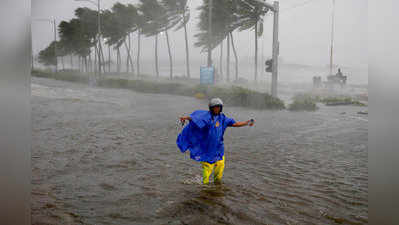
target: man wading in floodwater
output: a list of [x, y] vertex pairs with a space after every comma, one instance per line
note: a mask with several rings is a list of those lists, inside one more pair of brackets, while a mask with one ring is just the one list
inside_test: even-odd
[[176, 141], [177, 145], [182, 152], [189, 150], [191, 159], [201, 162], [203, 169], [203, 183], [208, 185], [210, 176], [214, 168], [214, 183], [220, 183], [223, 175], [224, 165], [225, 160], [224, 153], [223, 135], [227, 127], [231, 127], [254, 126], [254, 121], [253, 119], [243, 122], [237, 122], [233, 119], [226, 116], [222, 113], [223, 103], [220, 98], [212, 98], [209, 103], [209, 111], [205, 110], [199, 110], [195, 111], [189, 116], [184, 116], [179, 119], [183, 125], [186, 120], [191, 121], [182, 131], [178, 136]]

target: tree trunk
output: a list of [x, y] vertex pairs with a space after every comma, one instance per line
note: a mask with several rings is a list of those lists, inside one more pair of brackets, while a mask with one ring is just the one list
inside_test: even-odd
[[97, 74], [98, 70], [98, 57], [99, 59], [98, 50], [98, 44], [95, 45], [95, 50], [94, 63], [93, 67], [94, 69], [94, 73]]
[[118, 49], [116, 46], [116, 69], [115, 67], [116, 71], [114, 72], [118, 73], [119, 58], [118, 55]]
[[126, 42], [126, 41], [125, 39], [124, 44], [127, 52], [126, 63], [126, 73], [129, 73], [129, 68], [130, 56], [130, 52], [128, 46]]
[[237, 82], [238, 78], [238, 58], [235, 47], [234, 42], [233, 35], [234, 34], [230, 33], [231, 38], [231, 42], [233, 50], [233, 51], [235, 58], [235, 79]]
[[80, 61], [81, 63], [80, 58], [81, 57], [79, 54], [78, 59], [78, 71], [81, 72], [81, 66], [80, 63], [81, 65]]
[[103, 69], [101, 60], [102, 62], [104, 59], [102, 47], [101, 38], [100, 39], [98, 43], [99, 43], [98, 51], [99, 55], [99, 60], [98, 65], [99, 63], [98, 67], [99, 65], [99, 72], [100, 74], [102, 69]]
[[137, 57], [137, 77], [141, 76], [140, 75], [140, 58], [141, 42], [141, 32], [142, 31], [138, 30], [138, 42]]
[[95, 70], [95, 66], [96, 52], [94, 48], [94, 52], [93, 52], [94, 54], [92, 58], [90, 53], [89, 57], [91, 58], [90, 61], [90, 71], [91, 73], [95, 73], [96, 69]]
[[71, 70], [75, 69], [74, 68], [73, 61], [73, 57], [71, 53], [70, 55], [70, 62]]
[[170, 45], [168, 32], [166, 29], [165, 31], [167, 44], [169, 57], [170, 69], [170, 80], [174, 79], [173, 78], [173, 64]]
[[61, 58], [61, 61], [63, 70], [65, 70], [64, 60], [64, 56], [59, 57]]
[[101, 61], [102, 65], [102, 69], [104, 74], [106, 73], [106, 69], [105, 60], [104, 52], [101, 46], [101, 53], [102, 63]]
[[87, 56], [85, 56], [84, 59], [85, 69], [87, 74], [88, 69]]
[[227, 82], [231, 81], [230, 80], [230, 35], [227, 35], [227, 55], [226, 70], [226, 74]]
[[137, 57], [137, 77], [139, 77], [141, 72], [140, 69], [140, 61], [141, 45], [141, 31], [139, 28], [138, 33], [138, 42]]
[[96, 45], [95, 44], [94, 50], [95, 48], [94, 54], [95, 52], [94, 59], [93, 67], [94, 71], [92, 72], [97, 73], [98, 69], [98, 64], [97, 66], [98, 58], [98, 49]]
[[156, 34], [155, 37], [155, 63], [156, 71], [156, 75], [159, 79], [159, 75], [158, 60], [158, 34]]
[[89, 68], [89, 72], [92, 72], [92, 64], [91, 51], [89, 54], [89, 62], [88, 60]]
[[132, 46], [131, 41], [130, 32], [128, 36], [129, 46], [129, 58], [131, 67], [131, 71], [134, 77], [134, 75], [135, 69], [134, 71], [133, 57], [131, 53]]
[[185, 36], [186, 52], [186, 63], [187, 77], [189, 78], [191, 77], [190, 72], [190, 67], [189, 52], [188, 40], [187, 33], [187, 24], [185, 24], [184, 27]]
[[224, 40], [223, 39], [220, 45], [220, 66], [219, 64], [220, 72], [220, 80], [223, 80], [223, 44]]
[[258, 22], [256, 22], [255, 27], [255, 33], [254, 31], [255, 39], [255, 63], [254, 68], [255, 66], [254, 74], [254, 78], [255, 82], [257, 81], [258, 69]]
[[128, 40], [129, 42], [129, 46], [126, 42], [126, 41], [124, 42], [126, 50], [127, 50], [127, 66], [126, 70], [128, 74], [130, 70], [129, 69], [129, 63], [131, 67], [131, 71], [134, 72], [133, 62], [131, 56], [130, 45], [129, 47], [130, 43], [130, 40]]
[[111, 67], [110, 69], [111, 63], [111, 47], [112, 46], [108, 45], [108, 73], [111, 73]]
[[121, 58], [120, 51], [120, 47], [118, 47], [117, 50], [117, 62], [118, 60], [117, 65], [117, 73], [120, 74], [121, 70]]
[[99, 43], [98, 54], [99, 52], [99, 67], [100, 73], [105, 72], [104, 69], [104, 64], [103, 66], [104, 59], [102, 47], [101, 40]]

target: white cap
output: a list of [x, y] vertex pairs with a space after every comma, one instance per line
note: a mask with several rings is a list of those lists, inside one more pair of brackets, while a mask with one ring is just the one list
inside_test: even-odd
[[219, 98], [212, 98], [209, 102], [209, 107], [213, 107], [218, 105], [223, 106], [223, 101]]

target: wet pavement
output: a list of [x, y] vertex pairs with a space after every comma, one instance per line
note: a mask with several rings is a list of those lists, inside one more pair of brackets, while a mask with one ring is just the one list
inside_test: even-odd
[[80, 84], [37, 78], [32, 78], [32, 224], [141, 224], [188, 224], [192, 225], [225, 224], [253, 225], [262, 224], [368, 224], [368, 218], [368, 116], [356, 113], [368, 108], [353, 106], [341, 106], [329, 107], [321, 105], [317, 112], [261, 111], [225, 106], [225, 114], [238, 120], [257, 119], [255, 127], [228, 128], [225, 134], [225, 146], [226, 166], [222, 185], [201, 185], [201, 164], [189, 159], [189, 155], [180, 153], [175, 143], [179, 128], [177, 118], [198, 109], [207, 109], [206, 101], [188, 97], [137, 93], [129, 90], [93, 88]]

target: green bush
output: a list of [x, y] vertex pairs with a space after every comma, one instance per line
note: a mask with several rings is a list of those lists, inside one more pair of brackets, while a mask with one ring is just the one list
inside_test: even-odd
[[285, 106], [283, 101], [268, 94], [254, 91], [240, 87], [234, 86], [229, 89], [216, 87], [210, 88], [206, 94], [208, 98], [219, 97], [223, 99], [226, 104], [233, 106], [239, 106], [252, 108], [259, 109], [274, 109], [278, 110], [285, 109]]
[[343, 97], [327, 97], [322, 99], [321, 102], [322, 102], [327, 105], [351, 105], [364, 106], [366, 105], [356, 100], [354, 100], [350, 97], [346, 96], [341, 96]]
[[31, 71], [31, 75], [37, 77], [45, 78], [49, 78], [59, 80], [69, 81], [74, 82], [87, 83], [88, 81], [88, 76], [86, 75], [81, 74], [77, 72], [69, 71], [60, 71], [56, 73], [54, 73], [48, 70], [37, 70], [37, 69]]
[[260, 109], [285, 109], [284, 102], [267, 94], [256, 92], [240, 87], [225, 88], [217, 87], [213, 87], [205, 85], [197, 85], [192, 87], [178, 83], [166, 83], [150, 81], [138, 80], [112, 79], [107, 79], [100, 82], [100, 85], [104, 87], [119, 88], [127, 88], [138, 92], [162, 94], [167, 94], [187, 96], [194, 96], [200, 93], [207, 97], [209, 99], [214, 97], [218, 97], [223, 99], [225, 103], [231, 106], [239, 106]]
[[32, 70], [31, 73], [32, 76], [44, 78], [53, 78], [53, 76], [52, 72], [44, 70], [40, 70], [34, 69], [36, 70]]
[[289, 105], [288, 109], [291, 111], [316, 111], [318, 108], [316, 104], [316, 101], [312, 96], [304, 94], [302, 94], [294, 96], [293, 100], [295, 100]]
[[86, 76], [76, 74], [69, 72], [60, 72], [56, 74], [55, 75], [55, 79], [60, 80], [68, 81], [73, 82], [87, 83], [88, 82], [88, 78], [87, 74]]
[[[102, 87], [130, 89], [139, 92], [161, 94], [167, 94], [189, 96], [193, 97], [197, 94], [202, 94], [207, 98], [220, 97], [228, 105], [246, 107], [258, 109], [273, 109], [277, 110], [286, 109], [283, 101], [268, 94], [254, 91], [245, 88], [234, 86], [230, 88], [226, 88], [204, 85], [198, 85], [192, 86], [180, 83], [176, 83], [142, 80], [131, 80], [116, 78], [108, 78], [99, 81], [98, 85]], [[65, 72], [54, 74], [50, 72], [36, 71], [32, 71], [32, 75], [36, 76], [56, 79], [77, 82], [87, 82], [87, 74], [85, 77], [81, 74], [74, 74], [71, 72]]]

